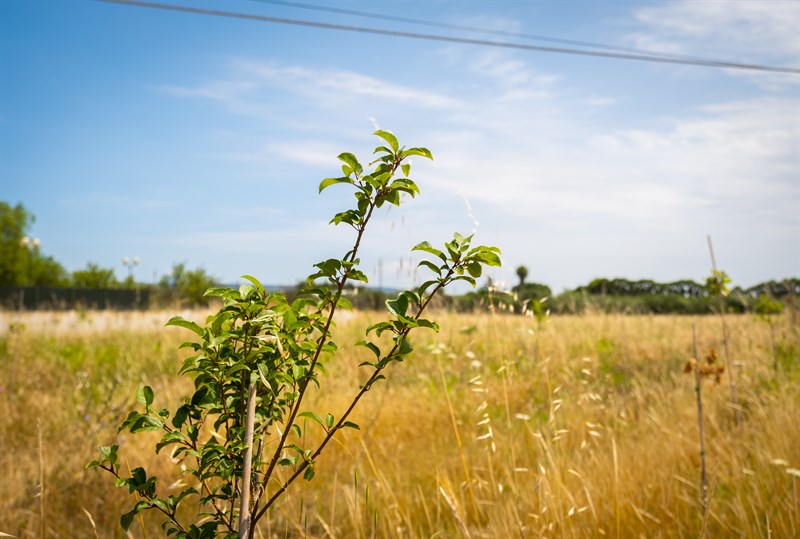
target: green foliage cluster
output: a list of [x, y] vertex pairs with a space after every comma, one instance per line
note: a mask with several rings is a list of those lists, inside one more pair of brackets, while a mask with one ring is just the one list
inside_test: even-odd
[[65, 286], [69, 284], [70, 278], [65, 269], [51, 257], [43, 255], [40, 251], [38, 241], [28, 237], [29, 230], [35, 220], [34, 216], [29, 213], [22, 204], [12, 206], [6, 202], [0, 200], [0, 285], [21, 286]]
[[723, 271], [711, 273], [704, 283], [688, 280], [660, 283], [650, 280], [606, 279], [595, 279], [588, 284], [554, 296], [548, 304], [554, 313], [575, 314], [593, 310], [612, 312], [668, 314], [709, 314], [718, 308], [716, 301], [721, 298], [725, 312], [742, 313], [751, 311], [758, 312], [759, 298], [766, 294], [779, 303], [789, 301], [800, 292], [800, 279], [787, 279], [779, 282], [773, 281], [758, 284], [745, 290], [739, 287], [730, 288], [730, 279]]
[[702, 297], [706, 294], [703, 285], [690, 280], [683, 280], [667, 283], [660, 283], [650, 280], [630, 280], [619, 278], [610, 279], [606, 278], [593, 279], [588, 285], [577, 288], [576, 291], [585, 292], [590, 295], [628, 296], [649, 295], [667, 295], [685, 297]]
[[90, 261], [85, 269], [74, 271], [72, 275], [72, 285], [77, 288], [91, 288], [100, 289], [117, 288], [120, 284], [116, 277], [113, 269], [109, 268], [104, 268]]
[[[340, 258], [322, 260], [293, 299], [280, 292], [269, 292], [251, 275], [239, 289], [211, 288], [204, 295], [222, 300], [222, 305], [202, 326], [176, 316], [168, 324], [191, 330], [194, 340], [183, 344], [192, 351], [179, 371], [193, 380], [195, 389], [174, 412], [154, 408], [155, 394], [149, 386], [142, 387], [137, 397], [144, 410], [132, 411], [119, 429], [133, 434], [150, 431], [163, 433], [154, 451], [170, 447], [172, 458], [184, 465], [192, 483], [178, 493], [164, 496], [157, 488], [158, 479], [139, 466], [128, 473], [121, 467], [118, 444], [100, 448], [100, 458], [87, 464], [113, 474], [117, 486], [126, 488], [139, 500], [121, 517], [121, 526], [127, 531], [136, 515], [148, 509], [162, 514], [166, 535], [178, 538], [253, 537], [256, 524], [299, 477], [311, 481], [317, 470], [319, 456], [340, 431], [361, 428], [349, 418], [362, 397], [385, 376], [386, 368], [404, 360], [413, 350], [409, 335], [419, 328], [438, 330], [438, 325], [422, 316], [434, 297], [450, 284], [461, 280], [475, 286], [485, 266], [500, 266], [498, 248], [471, 245], [472, 237], [457, 234], [440, 249], [425, 241], [412, 248], [431, 257], [418, 265], [429, 270], [429, 278], [418, 287], [404, 291], [385, 303], [389, 318], [369, 326], [356, 346], [363, 347], [365, 359], [359, 364], [365, 375], [346, 409], [337, 415], [309, 410], [302, 404], [311, 385], [321, 390], [324, 360], [333, 356], [339, 348], [330, 336], [336, 310], [351, 307], [344, 293], [349, 282], [367, 283], [367, 277], [359, 267], [359, 254], [364, 234], [376, 210], [387, 204], [400, 206], [403, 194], [413, 197], [420, 192], [415, 182], [409, 178], [411, 155], [433, 159], [427, 148], [402, 148], [390, 132], [376, 131], [384, 143], [375, 149], [374, 171], [367, 173], [352, 153], [341, 154], [343, 176], [322, 180], [319, 190], [341, 183], [354, 188], [355, 206], [334, 215], [331, 224], [350, 226], [356, 234], [352, 248]], [[202, 512], [191, 522], [182, 522], [178, 509], [186, 499], [198, 503]], [[314, 436], [307, 436], [308, 425], [317, 430]]]
[[175, 263], [171, 269], [171, 273], [162, 277], [157, 286], [157, 302], [161, 304], [170, 305], [178, 304], [184, 306], [207, 306], [209, 302], [209, 297], [205, 295], [206, 290], [219, 284], [218, 279], [210, 275], [202, 268], [191, 270], [187, 269], [185, 263]]
[[[70, 287], [86, 289], [140, 288], [131, 277], [121, 281], [116, 277], [114, 269], [103, 267], [94, 262], [88, 262], [85, 268], [69, 273], [53, 258], [42, 253], [38, 241], [29, 237], [30, 229], [36, 218], [21, 204], [13, 206], [0, 200], [0, 286], [11, 286]], [[203, 295], [205, 290], [215, 285], [217, 280], [202, 269], [188, 270], [185, 263], [178, 263], [173, 266], [170, 274], [163, 277], [156, 288], [158, 302], [164, 304], [207, 305], [208, 300]]]

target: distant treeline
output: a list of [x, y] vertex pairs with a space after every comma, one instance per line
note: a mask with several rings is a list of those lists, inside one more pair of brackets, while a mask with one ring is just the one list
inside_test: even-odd
[[[650, 280], [638, 280], [598, 278], [585, 285], [554, 295], [549, 286], [539, 283], [523, 283], [505, 291], [494, 287], [491, 282], [475, 291], [460, 295], [443, 296], [437, 299], [433, 306], [461, 312], [475, 312], [492, 310], [517, 313], [532, 312], [562, 314], [580, 314], [590, 311], [642, 314], [709, 314], [717, 310], [718, 304], [716, 298], [709, 298], [704, 284], [688, 280], [682, 280], [666, 283], [660, 283]], [[727, 312], [739, 313], [752, 311], [763, 294], [788, 305], [794, 304], [796, 296], [800, 294], [800, 279], [794, 278], [778, 281], [772, 280], [748, 288], [734, 287], [723, 299]], [[346, 288], [344, 293], [355, 309], [366, 310], [383, 310], [385, 301], [396, 296], [397, 291], [384, 291], [368, 287]], [[283, 290], [290, 298], [298, 291], [299, 286]]]
[[[548, 286], [537, 283], [521, 283], [508, 292], [493, 290], [490, 286], [458, 298], [450, 298], [453, 308], [460, 310], [477, 310], [491, 308], [520, 312], [542, 308], [558, 314], [579, 314], [589, 311], [613, 312], [639, 314], [705, 314], [717, 311], [717, 300], [711, 301], [703, 284], [689, 280], [660, 283], [650, 280], [638, 280], [598, 278], [585, 285], [554, 295]], [[796, 296], [800, 293], [800, 278], [791, 278], [779, 281], [767, 281], [748, 288], [733, 287], [723, 300], [726, 311], [737, 313], [751, 311], [763, 294], [786, 304], [794, 304]]]
[[[717, 310], [717, 302], [709, 299], [704, 285], [690, 280], [661, 283], [650, 280], [636, 280], [599, 278], [583, 286], [554, 295], [548, 286], [540, 283], [523, 283], [507, 291], [497, 289], [490, 283], [473, 292], [438, 298], [434, 306], [461, 312], [499, 311], [520, 313], [531, 312], [562, 314], [580, 314], [593, 311], [638, 314], [709, 314]], [[208, 304], [208, 298], [203, 297], [204, 290], [213, 283], [206, 279], [186, 278], [195, 274], [184, 270], [183, 265], [177, 263], [172, 274], [155, 286], [139, 285], [133, 289], [55, 287], [20, 287], [0, 286], [0, 307], [8, 309], [69, 309], [78, 307], [100, 309], [141, 309], [180, 305], [185, 307]], [[779, 281], [767, 281], [746, 289], [735, 287], [723, 298], [727, 312], [740, 313], [752, 311], [763, 294], [787, 305], [797, 305], [797, 297], [800, 293], [800, 279], [793, 278]], [[385, 291], [367, 287], [348, 287], [343, 293], [356, 310], [379, 310], [384, 308], [385, 301], [397, 296], [397, 291]], [[295, 296], [300, 285], [282, 290], [290, 299]]]

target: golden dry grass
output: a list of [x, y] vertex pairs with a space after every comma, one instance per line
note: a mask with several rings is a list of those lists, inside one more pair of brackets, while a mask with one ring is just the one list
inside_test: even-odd
[[[710, 537], [798, 537], [800, 528], [797, 476], [786, 471], [800, 468], [800, 364], [797, 333], [786, 314], [777, 323], [784, 352], [782, 372], [774, 373], [769, 328], [749, 315], [727, 318], [744, 422], [735, 427], [726, 383], [704, 382], [707, 459], [711, 484], [710, 509], [705, 517], [700, 503], [698, 437], [693, 377], [682, 372], [691, 351], [691, 324], [697, 325], [700, 351], [722, 350], [719, 318], [600, 315], [554, 318], [541, 330], [532, 319], [501, 315], [435, 314], [442, 331], [419, 333], [414, 340], [416, 351], [405, 363], [391, 367], [387, 381], [375, 385], [355, 418], [363, 430], [349, 432], [321, 456], [313, 482], [299, 484], [261, 526], [261, 537], [469, 537], [473, 538], [552, 537], [699, 537], [706, 529]], [[182, 329], [160, 327], [173, 314], [35, 314], [24, 319], [4, 313], [0, 341], [0, 532], [27, 537], [50, 537], [124, 537], [117, 520], [133, 500], [98, 470], [83, 471], [98, 446], [118, 441], [115, 426], [134, 404], [136, 386], [148, 382], [156, 391], [156, 404], [173, 408], [191, 384], [175, 375], [181, 356], [176, 346], [190, 335]], [[351, 346], [378, 314], [358, 313], [338, 325], [335, 339], [343, 350], [329, 365], [321, 386], [330, 390], [310, 403], [317, 412], [339, 414], [363, 378], [357, 367], [364, 351]], [[161, 489], [180, 478], [169, 460], [152, 454], [153, 436], [121, 436], [121, 453], [133, 467], [143, 464], [160, 475]], [[147, 537], [161, 536], [158, 518], [144, 518]], [[130, 529], [133, 537], [144, 536], [138, 522]], [[8, 332], [11, 322], [27, 328]]]

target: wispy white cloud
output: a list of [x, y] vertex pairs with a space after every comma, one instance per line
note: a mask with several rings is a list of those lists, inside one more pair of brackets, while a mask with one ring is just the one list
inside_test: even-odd
[[[527, 133], [506, 117], [507, 137], [496, 141], [491, 159], [484, 159], [477, 145], [446, 151], [443, 160], [449, 168], [472, 171], [466, 174], [447, 171], [469, 196], [506, 205], [509, 191], [534, 198], [549, 197], [546, 211], [579, 207], [586, 212], [593, 206], [622, 218], [628, 215], [635, 220], [640, 216], [642, 208], [654, 208], [683, 197], [652, 196], [661, 186], [681, 194], [700, 190], [708, 197], [738, 195], [743, 208], [754, 198], [773, 195], [780, 206], [781, 189], [796, 187], [797, 134], [798, 103], [787, 99], [756, 99], [707, 106], [692, 114], [665, 120], [662, 129], [646, 129], [633, 126], [592, 133], [580, 129], [571, 143], [548, 145], [545, 153], [536, 149], [540, 141], [553, 133]], [[601, 198], [605, 203], [616, 190], [628, 193], [619, 207], [593, 203]], [[486, 177], [502, 177], [504, 190], [497, 190], [495, 182], [485, 182]], [[765, 191], [764, 178], [770, 178], [776, 191]], [[518, 206], [508, 211], [528, 211]]]
[[341, 146], [325, 141], [303, 140], [268, 141], [261, 144], [252, 149], [246, 149], [242, 151], [219, 153], [215, 157], [230, 162], [266, 165], [277, 162], [286, 162], [300, 164], [309, 167], [332, 170], [337, 167], [337, 155], [342, 152]]
[[[795, 99], [755, 98], [711, 105], [660, 119], [656, 127], [638, 125], [634, 117], [621, 121], [617, 127], [589, 128], [561, 110], [560, 117], [534, 130], [518, 120], [530, 114], [526, 109], [514, 109], [492, 119], [507, 128], [473, 137], [451, 137], [459, 144], [445, 144], [438, 152], [438, 159], [428, 172], [429, 186], [438, 192], [438, 204], [456, 204], [460, 192], [475, 204], [475, 211], [484, 228], [500, 227], [500, 240], [511, 256], [526, 264], [525, 257], [545, 257], [541, 279], [553, 283], [565, 282], [564, 266], [578, 263], [577, 259], [548, 260], [547, 250], [563, 253], [565, 245], [593, 261], [585, 270], [588, 278], [604, 270], [596, 262], [613, 253], [617, 263], [632, 268], [647, 268], [638, 253], [649, 253], [670, 265], [674, 276], [675, 261], [686, 258], [686, 241], [712, 233], [719, 242], [753, 254], [771, 249], [783, 250], [785, 258], [767, 263], [784, 265], [798, 254], [797, 233], [800, 226], [800, 188], [797, 165], [800, 160], [800, 106]], [[758, 262], [753, 258], [749, 264], [732, 265], [735, 271], [757, 273]], [[701, 256], [694, 269], [702, 273], [705, 267], [702, 248], [697, 249]], [[443, 228], [432, 215], [429, 230]], [[526, 254], [533, 244], [541, 254]]]
[[252, 81], [234, 80], [223, 80], [208, 83], [194, 87], [170, 86], [162, 86], [158, 89], [166, 93], [177, 97], [198, 98], [203, 98], [210, 99], [222, 102], [230, 102], [241, 99], [259, 88], [259, 85]]
[[618, 104], [618, 99], [614, 97], [608, 96], [603, 96], [592, 94], [583, 100], [583, 103], [592, 106], [601, 107], [612, 106]]
[[[639, 48], [663, 52], [693, 55], [736, 61], [770, 63], [792, 67], [800, 66], [800, 3], [793, 1], [766, 1], [732, 0], [706, 1], [679, 0], [660, 3], [636, 10], [633, 15], [640, 28], [626, 36], [628, 42]], [[759, 85], [797, 83], [798, 77], [777, 74], [768, 78], [761, 76], [754, 79]], [[750, 73], [730, 69], [730, 73], [743, 77], [753, 77]]]
[[[304, 66], [239, 60], [231, 63], [233, 85], [220, 82], [197, 88], [196, 94], [241, 110], [267, 108], [276, 90], [297, 96], [299, 106], [320, 125], [342, 123], [342, 118], [359, 117], [364, 129], [369, 129], [369, 114], [380, 114], [381, 125], [401, 130], [402, 142], [431, 146], [437, 161], [415, 163], [415, 173], [425, 196], [410, 209], [405, 244], [447, 238], [453, 230], [478, 230], [482, 241], [500, 243], [511, 262], [528, 263], [527, 256], [549, 258], [567, 246], [572, 258], [544, 261], [539, 279], [558, 285], [596, 276], [609, 267], [631, 267], [631, 273], [685, 258], [686, 240], [713, 232], [720, 242], [738, 237], [740, 246], [752, 253], [791, 238], [800, 225], [797, 205], [798, 119], [798, 101], [788, 98], [755, 98], [716, 103], [710, 95], [706, 105], [643, 118], [629, 114], [629, 88], [624, 100], [606, 90], [597, 95], [571, 86], [572, 82], [539, 70], [507, 51], [487, 51], [476, 54], [452, 55], [450, 67], [468, 75], [468, 81], [434, 92], [410, 84], [398, 85], [365, 73], [327, 68], [323, 73]], [[326, 132], [297, 130], [266, 139], [251, 150], [229, 155], [233, 159], [267, 163], [281, 162], [327, 170], [320, 178], [337, 170], [336, 155], [346, 149], [351, 132]], [[296, 233], [283, 231], [266, 239], [287, 248], [319, 232], [300, 227]], [[257, 240], [248, 231], [210, 238], [225, 250]], [[603, 120], [586, 121], [587, 107], [605, 107]], [[583, 264], [585, 274], [564, 274], [564, 266]], [[382, 256], [387, 260], [395, 256], [388, 246]], [[642, 260], [644, 251], [653, 259], [648, 267]], [[463, 196], [472, 204], [469, 212], [464, 209]], [[582, 263], [578, 255], [590, 258], [593, 264]], [[535, 240], [537, 255], [527, 253]], [[667, 278], [676, 278], [674, 264]]]
[[253, 77], [256, 82], [263, 84], [278, 85], [319, 98], [328, 96], [326, 100], [341, 98], [358, 98], [365, 97], [390, 100], [413, 106], [433, 108], [452, 108], [460, 106], [460, 100], [442, 94], [387, 82], [378, 78], [352, 71], [337, 69], [314, 69], [298, 66], [283, 66], [272, 63], [266, 63], [240, 59], [233, 62], [235, 69], [243, 75]]
[[478, 16], [466, 16], [460, 15], [455, 18], [454, 23], [463, 26], [485, 29], [501, 32], [509, 32], [518, 33], [523, 30], [521, 21], [507, 17], [498, 16], [495, 12], [489, 12]]

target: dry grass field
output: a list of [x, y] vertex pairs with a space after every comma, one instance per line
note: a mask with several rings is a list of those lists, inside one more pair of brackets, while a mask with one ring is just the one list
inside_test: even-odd
[[[707, 514], [700, 503], [700, 457], [694, 378], [682, 370], [692, 354], [692, 325], [696, 326], [701, 355], [712, 349], [724, 356], [719, 317], [593, 315], [553, 318], [540, 328], [531, 318], [503, 315], [456, 315], [443, 312], [430, 315], [443, 327], [439, 334], [424, 329], [414, 338], [415, 352], [406, 362], [390, 367], [387, 380], [374, 386], [355, 419], [363, 430], [349, 432], [323, 453], [313, 482], [301, 482], [260, 527], [257, 537], [272, 538], [585, 538], [733, 537], [800, 538], [800, 365], [798, 333], [789, 313], [777, 320], [779, 371], [773, 369], [773, 348], [768, 325], [749, 315], [729, 316], [731, 358], [737, 380], [742, 422], [735, 424], [726, 374], [719, 386], [712, 379], [703, 381], [706, 454], [710, 488]], [[160, 488], [167, 490], [182, 479], [167, 454], [153, 455], [154, 437], [117, 435], [116, 427], [135, 403], [136, 388], [145, 382], [155, 388], [156, 406], [174, 409], [192, 384], [176, 375], [183, 353], [177, 346], [190, 335], [184, 330], [162, 326], [174, 314], [201, 321], [205, 313], [10, 313], [0, 313], [0, 532], [22, 538], [125, 537], [117, 521], [134, 500], [99, 470], [83, 470], [99, 446], [117, 442], [131, 468], [144, 464], [160, 475]], [[357, 389], [364, 349], [352, 347], [378, 313], [357, 313], [340, 322], [334, 335], [342, 351], [328, 365], [320, 393], [308, 405], [320, 413], [339, 413]], [[157, 515], [146, 514], [131, 527], [130, 537], [162, 537]]]

